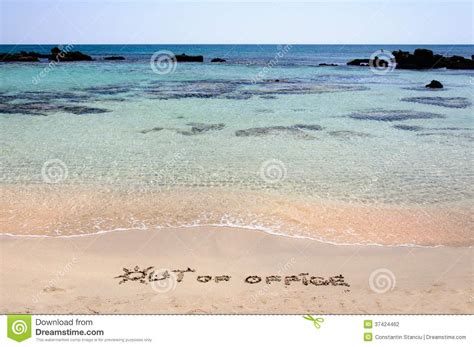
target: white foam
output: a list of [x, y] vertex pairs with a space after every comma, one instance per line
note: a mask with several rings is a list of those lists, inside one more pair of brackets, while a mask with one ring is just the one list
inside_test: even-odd
[[[374, 243], [347, 243], [330, 241], [323, 238], [313, 237], [304, 235], [300, 235], [278, 231], [266, 226], [255, 224], [248, 225], [236, 223], [219, 223], [203, 224], [195, 222], [181, 225], [173, 225], [155, 226], [154, 229], [158, 230], [168, 228], [172, 228], [176, 229], [183, 228], [214, 227], [221, 227], [241, 229], [263, 232], [276, 236], [300, 239], [305, 239], [309, 240], [337, 246], [357, 246], [394, 247], [425, 248], [431, 248], [450, 247], [445, 245], [432, 245], [434, 246], [421, 245], [406, 243], [408, 244], [401, 244], [389, 245]], [[115, 232], [140, 231], [146, 231], [151, 229], [147, 227], [141, 228], [117, 228], [106, 230], [102, 230], [91, 233], [85, 233], [69, 235], [59, 235], [55, 236], [51, 235], [18, 235], [10, 233], [0, 233], [0, 237], [27, 238], [69, 238], [86, 237]], [[472, 248], [472, 246], [467, 246], [467, 248]]]

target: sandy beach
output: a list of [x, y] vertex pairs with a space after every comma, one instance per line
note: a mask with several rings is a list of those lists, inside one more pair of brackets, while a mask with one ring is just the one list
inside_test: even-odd
[[[332, 314], [473, 314], [473, 231], [472, 83], [468, 82], [474, 63], [471, 45], [235, 45], [79, 45], [72, 47], [45, 45], [0, 45], [1, 72], [0, 111], [3, 132], [0, 141], [0, 313], [169, 314], [300, 314], [309, 313]], [[369, 67], [370, 59], [384, 64]]]
[[[43, 237], [1, 236], [0, 313], [113, 314], [117, 313], [228, 314], [260, 313], [381, 314], [418, 314], [423, 313], [474, 314], [472, 284], [473, 252], [469, 247], [439, 247], [433, 248], [413, 247], [337, 246], [316, 241], [279, 236], [255, 230], [217, 227], [196, 227], [152, 230], [134, 230], [73, 237]], [[138, 265], [137, 271], [145, 271], [143, 276], [133, 270]], [[189, 270], [180, 274], [172, 270]], [[166, 270], [170, 275], [166, 280]]]

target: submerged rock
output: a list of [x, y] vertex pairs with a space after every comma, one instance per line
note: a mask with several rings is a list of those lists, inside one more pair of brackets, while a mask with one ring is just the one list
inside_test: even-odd
[[110, 60], [114, 61], [119, 60], [125, 60], [125, 57], [121, 56], [107, 56], [109, 57], [104, 57], [104, 60], [109, 60], [110, 62]]
[[60, 108], [58, 108], [59, 111], [63, 111], [71, 113], [78, 115], [89, 114], [99, 114], [108, 112], [110, 111], [105, 109], [92, 107], [82, 106], [64, 106]]
[[353, 113], [348, 115], [349, 118], [360, 120], [364, 120], [383, 121], [388, 122], [409, 120], [412, 119], [426, 119], [441, 118], [445, 118], [444, 116], [439, 114], [427, 112], [419, 112], [407, 110], [372, 110], [370, 111]]
[[226, 62], [226, 59], [219, 58], [215, 58], [211, 60], [211, 63], [222, 63]]
[[303, 129], [307, 130], [318, 131], [324, 129], [320, 126], [316, 125], [296, 124], [298, 125], [286, 126], [280, 126], [258, 127], [240, 130], [235, 131], [235, 135], [238, 137], [264, 136], [271, 135], [287, 134], [295, 136], [299, 138], [310, 139], [314, 138], [313, 136], [303, 131]]
[[62, 112], [70, 113], [78, 115], [89, 114], [97, 114], [109, 112], [109, 111], [105, 109], [85, 106], [79, 105], [65, 105], [53, 103], [41, 102], [28, 102], [26, 103], [0, 103], [0, 114], [17, 114], [32, 115], [45, 116], [49, 114], [49, 113]]
[[146, 134], [150, 132], [155, 132], [163, 130], [165, 128], [159, 127], [153, 127], [155, 128], [147, 129], [140, 131], [140, 133], [145, 134]]
[[436, 132], [429, 132], [425, 133], [418, 133], [417, 136], [422, 136], [429, 137], [433, 136], [436, 137], [436, 136], [454, 139], [459, 139], [468, 140], [469, 142], [473, 142], [474, 140], [474, 135], [469, 133], [456, 133]]
[[177, 130], [178, 133], [182, 135], [188, 136], [201, 134], [206, 132], [211, 131], [221, 130], [225, 128], [225, 124], [223, 123], [208, 124], [204, 123], [187, 123], [186, 125], [190, 126], [192, 128], [189, 130]]
[[424, 130], [425, 128], [420, 126], [406, 125], [402, 124], [400, 125], [393, 125], [394, 128], [401, 130], [411, 131], [415, 131], [415, 132]]
[[276, 112], [272, 109], [256, 109], [255, 112], [260, 113], [273, 113]]
[[323, 127], [319, 125], [313, 124], [297, 124], [293, 126], [294, 128], [301, 129], [316, 131], [320, 131], [323, 130]]
[[328, 132], [328, 134], [334, 137], [342, 138], [346, 139], [355, 138], [366, 138], [373, 137], [373, 135], [366, 133], [347, 130], [340, 130], [338, 131], [332, 131]]
[[430, 83], [425, 86], [426, 88], [439, 89], [443, 88], [443, 87], [442, 83], [436, 80], [432, 80]]
[[467, 98], [461, 97], [409, 97], [405, 98], [402, 98], [401, 101], [432, 105], [449, 108], [466, 108], [471, 106], [471, 102]]

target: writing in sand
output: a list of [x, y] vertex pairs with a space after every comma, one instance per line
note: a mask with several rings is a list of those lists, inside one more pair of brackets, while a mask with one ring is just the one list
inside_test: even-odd
[[[178, 283], [183, 282], [186, 273], [194, 273], [197, 271], [188, 267], [186, 270], [168, 270], [164, 269], [156, 270], [154, 266], [150, 266], [142, 269], [136, 265], [132, 270], [125, 267], [123, 269], [124, 274], [113, 277], [120, 280], [119, 285], [129, 281], [145, 284], [158, 281], [175, 281]], [[249, 275], [243, 279], [246, 284], [255, 284], [263, 282], [270, 284], [274, 282], [283, 282], [285, 286], [289, 286], [292, 282], [298, 282], [303, 285], [326, 286], [341, 286], [350, 287], [350, 284], [346, 282], [342, 274], [331, 277], [311, 276], [307, 273], [299, 273], [301, 274], [284, 276], [276, 275], [261, 276], [255, 275]], [[231, 281], [231, 276], [227, 275], [219, 275], [215, 276], [207, 275], [199, 275], [195, 277], [196, 282], [205, 283], [213, 281], [216, 283]]]

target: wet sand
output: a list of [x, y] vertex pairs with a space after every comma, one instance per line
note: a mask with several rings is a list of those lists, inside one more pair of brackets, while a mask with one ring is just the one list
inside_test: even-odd
[[[208, 313], [308, 313], [333, 314], [364, 313], [370, 314], [385, 313], [413, 314], [418, 313], [474, 313], [472, 280], [473, 270], [473, 250], [467, 247], [438, 247], [434, 248], [361, 246], [338, 246], [311, 240], [285, 237], [247, 229], [215, 227], [198, 227], [152, 230], [135, 230], [74, 237], [38, 237], [0, 236], [1, 271], [0, 284], [0, 313], [85, 313], [177, 313], [203, 314]], [[189, 267], [196, 272], [185, 272], [181, 282], [174, 272], [167, 280], [159, 281], [165, 270], [185, 270]], [[142, 284], [133, 272], [135, 265], [141, 270], [152, 266]], [[251, 284], [244, 281], [249, 276], [259, 276], [261, 282]], [[129, 280], [119, 285], [122, 278], [113, 278], [125, 274], [124, 268], [132, 272], [128, 274]], [[266, 276], [275, 276], [270, 284], [266, 284]], [[344, 279], [333, 280], [336, 275], [342, 275]], [[227, 282], [223, 276], [231, 276]], [[285, 285], [286, 278], [292, 279]]]
[[302, 236], [316, 240], [340, 244], [423, 245], [474, 246], [472, 211], [469, 202], [446, 205], [395, 205], [351, 203], [318, 200], [307, 197], [294, 197], [268, 193], [214, 188], [192, 189], [123, 189], [115, 187], [97, 187], [59, 184], [59, 185], [2, 186], [0, 190], [0, 217], [2, 234], [63, 236], [94, 233], [106, 230], [125, 229], [153, 229], [159, 226], [178, 227], [192, 225], [213, 225], [246, 227], [251, 226], [285, 235]]

